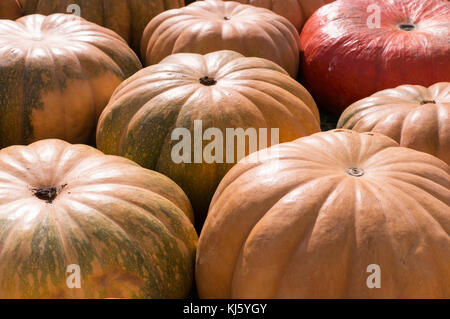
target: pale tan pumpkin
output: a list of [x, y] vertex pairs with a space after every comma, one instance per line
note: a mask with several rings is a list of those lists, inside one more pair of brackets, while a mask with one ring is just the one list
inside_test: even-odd
[[[81, 145], [72, 145], [60, 140], [43, 140], [27, 146], [11, 146], [0, 151], [0, 298], [183, 298], [188, 296], [193, 282], [195, 252], [197, 237], [191, 221], [193, 217], [190, 204], [186, 196], [174, 182], [160, 174], [143, 168], [131, 161], [117, 156], [107, 156], [92, 147]], [[70, 280], [70, 274], [80, 275], [79, 288], [71, 287], [68, 283], [75, 284], [77, 280]]]
[[[447, 164], [431, 155], [399, 146], [394, 140], [377, 133], [360, 133], [348, 130], [337, 130], [316, 134], [254, 153], [247, 158], [247, 162], [240, 162], [224, 177], [215, 194], [198, 245], [196, 267], [196, 281], [200, 298], [450, 298], [450, 170]], [[368, 265], [380, 265], [380, 288], [369, 289], [367, 281], [373, 270], [367, 273]]]
[[[272, 129], [279, 129], [279, 142], [285, 142], [320, 131], [319, 112], [311, 95], [279, 66], [270, 61], [259, 58], [247, 58], [238, 53], [230, 51], [220, 51], [205, 55], [181, 53], [170, 56], [158, 64], [144, 69], [122, 83], [115, 92], [100, 118], [97, 130], [97, 147], [105, 153], [125, 156], [147, 168], [156, 170], [168, 176], [180, 185], [190, 198], [196, 215], [197, 225], [201, 225], [206, 215], [211, 197], [220, 180], [236, 162], [239, 149], [237, 142], [227, 147], [225, 141], [227, 129], [254, 129], [261, 140], [270, 146]], [[203, 132], [211, 128], [218, 129], [224, 138], [222, 144], [214, 148], [217, 155], [220, 150], [222, 155], [207, 161], [201, 158], [199, 163], [194, 159], [195, 121], [202, 121]], [[189, 161], [175, 162], [171, 151], [180, 143], [179, 137], [172, 138], [173, 130], [181, 128], [188, 129], [192, 138], [192, 146], [190, 151], [185, 150]], [[200, 156], [211, 141], [202, 139], [201, 143]], [[267, 133], [266, 141], [259, 135], [260, 129], [265, 129]], [[225, 158], [230, 150], [235, 154], [229, 162]], [[247, 142], [245, 152], [249, 155], [249, 142]]]
[[44, 138], [58, 138], [74, 143], [88, 143], [94, 134], [99, 115], [108, 102], [115, 88], [124, 80], [142, 67], [138, 58], [121, 37], [112, 31], [78, 17], [65, 14], [57, 14], [46, 16], [36, 14], [23, 17], [14, 21], [0, 19], [0, 148], [17, 144], [27, 144]]
[[299, 32], [301, 31], [302, 27], [306, 21], [317, 9], [326, 4], [333, 2], [335, 0], [224, 0], [227, 1], [236, 1], [244, 4], [248, 4], [269, 9], [278, 14], [286, 18], [296, 27]]
[[220, 50], [232, 50], [240, 53], [248, 57], [258, 57], [270, 60], [280, 65], [293, 77], [297, 76], [299, 62], [298, 33], [294, 26], [286, 19], [266, 9], [242, 4], [235, 2], [228, 2], [209, 0], [197, 2], [183, 8], [166, 11], [157, 16], [147, 25], [142, 39], [141, 54], [147, 65], [152, 65], [158, 63], [163, 59], [171, 54], [184, 52], [204, 54]]
[[23, 0], [25, 14], [33, 14], [37, 13], [47, 15], [54, 13], [77, 13], [75, 5], [79, 7], [80, 11], [79, 13], [82, 18], [113, 30], [126, 40], [135, 51], [139, 53], [140, 47], [139, 48], [143, 30], [153, 17], [166, 10], [177, 8], [184, 6], [184, 0]]
[[433, 85], [428, 88], [417, 85], [403, 85], [393, 89], [389, 89], [378, 92], [369, 97], [356, 102], [351, 105], [343, 112], [338, 123], [338, 128], [352, 129], [361, 132], [378, 132], [388, 136], [399, 142], [401, 146], [408, 147], [431, 154], [450, 164], [450, 82], [441, 82]]

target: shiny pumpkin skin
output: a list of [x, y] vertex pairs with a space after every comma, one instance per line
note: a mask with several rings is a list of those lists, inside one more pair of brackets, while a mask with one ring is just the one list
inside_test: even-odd
[[122, 81], [143, 67], [135, 54], [117, 34], [110, 30], [74, 16], [64, 14], [55, 14], [50, 16], [32, 15], [23, 17], [15, 21], [0, 20], [0, 148], [18, 144], [28, 144], [41, 139], [58, 138], [73, 143], [88, 143], [94, 134], [99, 115], [108, 102], [114, 90]]
[[299, 62], [298, 39], [298, 33], [294, 26], [286, 19], [266, 9], [245, 5], [235, 2], [228, 2], [208, 0], [193, 3], [183, 8], [166, 11], [154, 18], [145, 28], [141, 45], [141, 55], [147, 65], [152, 65], [158, 63], [166, 57], [175, 53], [192, 53], [205, 54], [221, 50], [230, 50], [238, 52], [248, 57], [258, 57], [270, 60], [280, 65], [293, 77], [297, 75]]
[[[344, 0], [334, 2], [321, 8], [315, 12], [305, 25], [300, 36], [301, 66], [301, 81], [314, 97], [319, 106], [338, 115], [349, 105], [379, 91], [407, 84], [428, 87], [437, 82], [450, 81], [450, 48], [447, 41], [450, 30], [448, 19], [450, 15], [450, 2], [438, 0], [395, 0], [391, 1], [377, 0]], [[375, 27], [374, 10], [378, 6], [380, 15], [380, 27]], [[410, 32], [406, 24], [402, 30], [400, 24], [413, 23]]]
[[[132, 48], [138, 53], [140, 52], [140, 43], [143, 31], [148, 22], [154, 17], [163, 11], [184, 6], [184, 0], [85, 0], [23, 0], [25, 14], [29, 14], [38, 13], [46, 15], [54, 13], [67, 13], [68, 6], [72, 4], [79, 5], [81, 10], [81, 17], [85, 19], [113, 30], [129, 43]], [[73, 12], [69, 10], [69, 13]]]
[[0, 19], [9, 19], [14, 20], [22, 16], [22, 8], [21, 3], [17, 0], [1, 0], [0, 3]]
[[297, 29], [300, 32], [304, 24], [307, 20], [314, 12], [316, 10], [325, 4], [333, 2], [335, 0], [225, 0], [228, 1], [236, 1], [244, 4], [248, 4], [269, 9], [278, 14], [288, 19]]
[[[220, 51], [205, 55], [181, 53], [167, 57], [161, 63], [144, 69], [122, 83], [115, 92], [100, 118], [97, 130], [97, 147], [104, 152], [127, 157], [147, 168], [158, 171], [169, 177], [180, 185], [190, 199], [194, 209], [198, 230], [201, 226], [207, 213], [210, 200], [220, 180], [235, 163], [205, 163], [176, 163], [172, 160], [171, 151], [179, 141], [170, 139], [174, 128], [188, 128], [192, 138], [192, 152], [194, 152], [194, 120], [202, 120], [203, 132], [210, 128], [219, 128], [225, 138], [227, 128], [244, 128], [267, 129], [269, 146], [271, 128], [279, 128], [279, 142], [285, 142], [320, 131], [320, 122], [318, 110], [310, 94], [280, 67], [270, 61], [258, 58], [247, 58], [238, 53], [230, 51]], [[206, 76], [215, 80], [215, 85], [205, 86], [198, 80]], [[202, 151], [210, 141], [203, 141]], [[235, 143], [235, 157], [237, 153], [237, 143]], [[226, 154], [225, 141], [223, 154]]]
[[[11, 146], [0, 151], [0, 299], [25, 298], [183, 298], [188, 296], [193, 280], [194, 259], [197, 236], [191, 222], [192, 210], [187, 197], [175, 183], [161, 174], [145, 169], [125, 158], [105, 155], [94, 148], [84, 145], [73, 145], [63, 141], [54, 139], [40, 141], [27, 146]], [[70, 274], [65, 271], [72, 263], [80, 266], [81, 288], [68, 288], [66, 281]], [[37, 196], [37, 190], [55, 187], [58, 193], [52, 201]]]
[[428, 88], [416, 85], [403, 85], [393, 89], [389, 89], [378, 92], [369, 97], [356, 102], [351, 105], [343, 112], [337, 126], [339, 128], [351, 129], [360, 132], [377, 132], [388, 136], [394, 139], [402, 146], [411, 148], [434, 155], [450, 165], [450, 82], [441, 82], [433, 85]]
[[[348, 130], [336, 130], [316, 134], [276, 146], [250, 155], [247, 163], [240, 162], [224, 177], [215, 194], [198, 244], [196, 262], [196, 282], [200, 298], [450, 298], [450, 169], [446, 163], [428, 154], [401, 147], [392, 139], [377, 133], [360, 133]], [[368, 289], [367, 280], [371, 274], [366, 268], [373, 264], [379, 265], [381, 272], [381, 287], [376, 289]], [[258, 162], [252, 163], [252, 157], [258, 156]]]

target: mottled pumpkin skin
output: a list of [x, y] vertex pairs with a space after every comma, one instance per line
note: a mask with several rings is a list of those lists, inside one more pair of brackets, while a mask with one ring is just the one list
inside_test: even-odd
[[301, 31], [302, 27], [306, 21], [313, 13], [316, 10], [325, 4], [333, 2], [335, 0], [225, 0], [228, 1], [236, 1], [244, 4], [248, 4], [269, 9], [278, 14], [286, 18], [296, 27], [299, 32]]
[[22, 16], [22, 8], [21, 3], [17, 0], [1, 0], [0, 3], [0, 19], [9, 19], [14, 20]]
[[[217, 128], [222, 132], [225, 142], [226, 128], [251, 128], [266, 128], [268, 132], [268, 146], [271, 140], [270, 134], [271, 128], [279, 128], [279, 142], [285, 142], [320, 131], [319, 113], [311, 95], [279, 66], [270, 61], [258, 58], [247, 58], [238, 53], [230, 51], [221, 51], [205, 55], [181, 53], [170, 56], [158, 64], [144, 69], [128, 79], [118, 87], [100, 118], [97, 130], [97, 147], [105, 153], [124, 156], [133, 160], [147, 168], [156, 170], [168, 176], [180, 185], [189, 197], [193, 206], [198, 228], [202, 224], [207, 212], [210, 200], [220, 180], [237, 160], [237, 142], [234, 151], [236, 161], [232, 163], [207, 163], [203, 160], [200, 164], [192, 162], [176, 164], [172, 159], [171, 154], [173, 148], [180, 140], [170, 138], [175, 127], [189, 129], [192, 139], [191, 153], [194, 153], [194, 120], [202, 120], [203, 132], [210, 128]], [[202, 84], [199, 80], [206, 76], [215, 80], [216, 84], [208, 86]], [[202, 151], [211, 141], [203, 141]], [[222, 154], [226, 154], [226, 142]], [[246, 152], [248, 155], [248, 142]]]
[[360, 132], [377, 132], [389, 136], [398, 142], [402, 146], [411, 148], [434, 155], [450, 165], [450, 82], [435, 83], [428, 88], [416, 85], [403, 85], [393, 89], [389, 89], [378, 92], [349, 106], [342, 114], [337, 126], [341, 128], [351, 129]]
[[237, 2], [228, 2], [208, 0], [193, 3], [183, 8], [166, 11], [154, 18], [147, 26], [144, 31], [141, 47], [141, 55], [147, 65], [152, 65], [158, 63], [166, 57], [175, 53], [192, 53], [205, 54], [221, 50], [232, 50], [240, 53], [248, 57], [258, 57], [270, 60], [281, 66], [293, 77], [297, 75], [299, 62], [298, 33], [294, 26], [285, 18], [274, 13], [267, 9], [241, 4]]
[[[83, 145], [72, 145], [60, 140], [43, 140], [27, 146], [11, 146], [0, 151], [0, 298], [183, 298], [188, 296], [193, 280], [193, 268], [197, 236], [189, 218], [193, 218], [191, 206], [186, 196], [174, 182], [161, 174], [145, 169], [125, 158], [105, 155], [96, 149]], [[66, 281], [70, 274], [65, 271], [72, 263], [80, 266], [81, 288], [68, 288]], [[37, 197], [36, 189], [44, 189], [55, 186], [58, 194], [51, 202]]]
[[18, 144], [27, 144], [44, 138], [58, 138], [74, 143], [88, 143], [94, 133], [99, 115], [108, 102], [115, 88], [124, 80], [142, 67], [136, 55], [118, 35], [112, 31], [80, 18], [64, 14], [55, 14], [50, 16], [32, 15], [23, 17], [15, 21], [0, 20], [0, 148]]
[[[300, 37], [301, 69], [301, 82], [311, 93], [320, 107], [340, 116], [343, 110], [351, 104], [382, 90], [408, 84], [428, 87], [438, 82], [450, 82], [450, 47], [448, 41], [450, 30], [449, 20], [450, 12], [450, 2], [439, 0], [340, 0], [322, 7], [313, 14], [303, 28]], [[377, 13], [379, 13], [379, 26], [377, 26]]]
[[140, 43], [143, 31], [145, 27], [153, 17], [166, 10], [183, 7], [184, 5], [184, 0], [23, 0], [25, 14], [38, 13], [48, 15], [54, 13], [67, 13], [68, 5], [75, 4], [81, 8], [81, 16], [87, 20], [108, 28], [114, 31], [127, 41], [134, 50], [138, 53], [140, 49]]
[[[336, 130], [316, 134], [254, 153], [247, 158], [247, 162], [240, 162], [224, 177], [215, 194], [199, 241], [196, 260], [196, 280], [200, 298], [450, 298], [450, 169], [446, 163], [428, 154], [399, 146], [394, 140], [377, 133], [360, 133], [348, 130]], [[380, 288], [368, 289], [367, 280], [372, 273], [367, 271], [368, 265], [380, 265]], [[259, 162], [251, 163], [257, 155]]]

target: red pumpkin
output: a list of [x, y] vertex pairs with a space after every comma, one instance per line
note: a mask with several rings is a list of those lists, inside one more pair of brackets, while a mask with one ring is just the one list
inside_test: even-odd
[[0, 19], [9, 19], [14, 20], [18, 18], [22, 15], [22, 6], [19, 0], [1, 0], [0, 3]]
[[157, 64], [169, 55], [176, 53], [192, 53], [205, 54], [222, 50], [232, 50], [248, 57], [258, 57], [273, 61], [282, 67], [293, 77], [297, 76], [299, 63], [298, 40], [298, 33], [294, 26], [286, 19], [266, 9], [238, 3], [209, 0], [196, 2], [184, 8], [165, 11], [153, 19], [146, 27], [143, 36], [141, 46], [141, 55], [147, 65]]
[[347, 106], [378, 91], [406, 84], [414, 84], [428, 87], [434, 83], [450, 81], [450, 47], [448, 42], [450, 30], [450, 2], [438, 0], [358, 0], [341, 0], [322, 7], [310, 18], [304, 27], [300, 37], [302, 82], [312, 94], [320, 106], [336, 114], [340, 114]]

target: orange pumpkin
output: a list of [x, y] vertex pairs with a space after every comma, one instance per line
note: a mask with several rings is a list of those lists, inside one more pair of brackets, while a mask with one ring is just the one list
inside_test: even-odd
[[303, 25], [306, 21], [317, 9], [326, 4], [333, 2], [335, 0], [224, 0], [227, 1], [236, 1], [244, 4], [248, 4], [269, 9], [278, 14], [286, 18], [296, 27], [299, 32], [301, 31]]
[[145, 29], [141, 46], [141, 55], [148, 66], [158, 63], [171, 54], [184, 52], [204, 54], [220, 50], [232, 50], [249, 57], [258, 57], [270, 60], [280, 65], [293, 77], [297, 76], [299, 62], [298, 33], [294, 26], [286, 19], [266, 9], [245, 5], [235, 2], [228, 2], [209, 0], [196, 2], [184, 8], [171, 10], [162, 13], [152, 20]]
[[1, 0], [0, 3], [0, 19], [9, 19], [14, 20], [22, 16], [22, 6], [19, 0]]
[[196, 265], [196, 280], [200, 298], [450, 298], [450, 170], [447, 164], [431, 155], [399, 146], [394, 140], [377, 133], [360, 133], [348, 130], [337, 130], [316, 134], [251, 154], [246, 161], [240, 162], [224, 177], [215, 194], [198, 245]]
[[193, 282], [195, 252], [197, 236], [189, 218], [193, 218], [191, 206], [186, 196], [174, 182], [159, 173], [144, 169], [131, 161], [120, 157], [105, 155], [91, 147], [83, 145], [72, 145], [60, 140], [43, 140], [27, 146], [11, 146], [0, 151], [0, 298], [184, 298], [188, 296]]
[[79, 15], [85, 19], [108, 28], [114, 31], [127, 41], [136, 52], [140, 52], [140, 43], [143, 31], [145, 27], [153, 17], [166, 10], [177, 8], [184, 6], [184, 0], [90, 0], [22, 0], [24, 4], [24, 8], [25, 14], [32, 14], [37, 13], [47, 15], [54, 13], [77, 13], [75, 5], [78, 5], [80, 9]]
[[338, 128], [352, 129], [361, 132], [378, 132], [388, 136], [399, 142], [401, 146], [407, 147], [431, 154], [450, 164], [450, 82], [443, 82], [432, 85], [428, 88], [417, 85], [403, 85], [393, 89], [389, 89], [378, 92], [369, 97], [356, 102], [349, 106], [343, 113], [338, 123]]
[[327, 4], [334, 2], [336, 0], [299, 0], [302, 8], [304, 17], [304, 21], [305, 21], [311, 17], [313, 13], [321, 7]]
[[[100, 118], [97, 130], [97, 147], [105, 153], [125, 156], [147, 168], [156, 170], [168, 176], [180, 185], [187, 194], [193, 205], [199, 229], [206, 215], [210, 200], [220, 180], [239, 158], [239, 153], [249, 154], [251, 141], [244, 136], [245, 149], [239, 146], [241, 139], [228, 146], [227, 141], [232, 141], [227, 134], [228, 129], [254, 130], [260, 148], [272, 144], [272, 129], [278, 129], [279, 142], [285, 142], [320, 131], [319, 113], [314, 101], [308, 92], [280, 67], [270, 61], [258, 58], [248, 58], [231, 51], [220, 51], [205, 55], [181, 53], [167, 57], [161, 63], [144, 69], [128, 79], [118, 87]], [[187, 130], [186, 135], [191, 138], [187, 147], [173, 152], [188, 139], [173, 133], [177, 130]], [[201, 128], [197, 129], [196, 121], [200, 121]], [[212, 133], [215, 128], [221, 135]], [[266, 130], [266, 138], [260, 130]], [[200, 143], [195, 142], [200, 135]], [[231, 150], [231, 161], [228, 155]]]
[[118, 35], [112, 31], [78, 17], [64, 14], [55, 14], [50, 16], [36, 15], [29, 15], [14, 21], [0, 19], [0, 111], [0, 148], [17, 144], [27, 144], [37, 140], [48, 138], [59, 138], [75, 143], [87, 143], [94, 134], [98, 118], [115, 88], [125, 79], [140, 69], [141, 65], [136, 55]]

